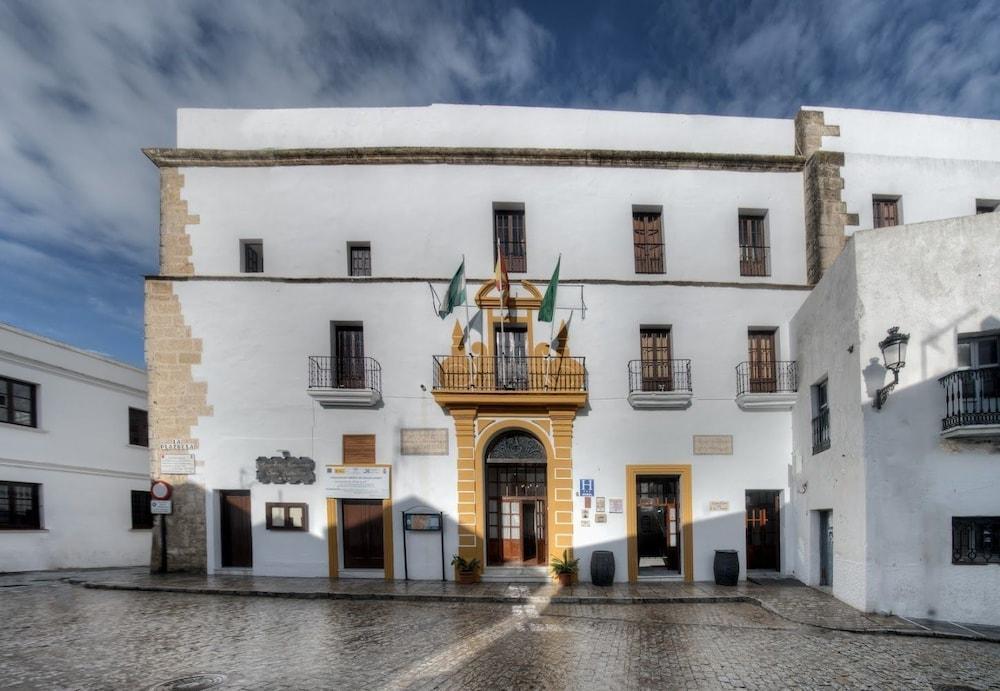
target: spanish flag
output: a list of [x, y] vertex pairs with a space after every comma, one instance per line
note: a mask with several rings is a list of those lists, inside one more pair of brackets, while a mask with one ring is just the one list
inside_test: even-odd
[[501, 297], [501, 304], [505, 304], [510, 288], [510, 283], [505, 261], [501, 249], [499, 241], [497, 243], [497, 258], [495, 270], [495, 288]]

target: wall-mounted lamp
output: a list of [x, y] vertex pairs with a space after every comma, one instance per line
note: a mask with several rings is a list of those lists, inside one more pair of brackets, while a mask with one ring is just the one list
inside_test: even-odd
[[906, 350], [910, 334], [899, 334], [899, 327], [888, 328], [888, 336], [879, 343], [885, 367], [893, 373], [893, 380], [890, 384], [878, 389], [874, 403], [875, 409], [881, 409], [891, 392], [898, 383], [898, 372], [905, 364]]

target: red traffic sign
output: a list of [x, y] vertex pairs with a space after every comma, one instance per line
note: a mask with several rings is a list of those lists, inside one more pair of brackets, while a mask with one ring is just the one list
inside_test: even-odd
[[173, 491], [172, 485], [162, 480], [157, 480], [152, 483], [150, 492], [152, 499], [161, 501], [170, 499]]

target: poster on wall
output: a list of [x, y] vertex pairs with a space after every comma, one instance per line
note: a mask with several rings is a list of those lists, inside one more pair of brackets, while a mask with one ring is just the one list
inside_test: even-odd
[[328, 465], [324, 474], [325, 484], [325, 493], [328, 498], [355, 499], [386, 499], [390, 497], [390, 469], [386, 467], [364, 466], [342, 466]]
[[623, 498], [609, 498], [609, 513], [618, 514], [623, 513]]
[[595, 523], [607, 523], [607, 513], [599, 512], [595, 514], [594, 519]]
[[601, 513], [606, 511], [606, 497], [596, 497], [595, 502], [596, 506], [595, 507], [596, 512]]

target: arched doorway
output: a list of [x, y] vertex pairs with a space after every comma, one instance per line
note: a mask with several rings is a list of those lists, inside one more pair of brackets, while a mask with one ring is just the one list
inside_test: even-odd
[[490, 442], [484, 455], [487, 502], [486, 509], [487, 565], [494, 566], [543, 565], [547, 564], [546, 455], [544, 445], [535, 437], [524, 430], [510, 430], [500, 434]]

